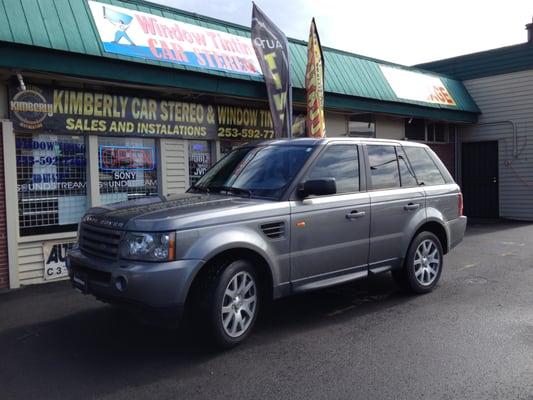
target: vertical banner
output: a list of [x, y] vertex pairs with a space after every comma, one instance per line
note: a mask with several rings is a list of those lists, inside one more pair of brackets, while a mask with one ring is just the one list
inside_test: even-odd
[[252, 15], [252, 43], [264, 76], [264, 78], [267, 89], [275, 134], [276, 138], [285, 137], [291, 137], [292, 113], [292, 96], [288, 48], [288, 42], [286, 37], [283, 33], [254, 3]]
[[306, 89], [307, 117], [307, 136], [314, 137], [324, 137], [326, 133], [324, 111], [324, 66], [323, 55], [317, 30], [314, 18], [311, 23], [308, 46], [308, 58], [305, 81]]

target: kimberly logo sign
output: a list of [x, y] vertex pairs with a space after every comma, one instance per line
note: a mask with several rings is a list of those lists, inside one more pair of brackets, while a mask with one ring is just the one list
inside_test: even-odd
[[29, 129], [36, 129], [41, 128], [46, 117], [53, 115], [53, 104], [46, 99], [40, 88], [33, 86], [29, 86], [26, 90], [20, 91], [14, 95], [10, 102], [10, 110], [16, 117], [22, 127]]
[[88, 2], [104, 48], [106, 52], [139, 58], [167, 62], [208, 69], [251, 75], [261, 75], [261, 70], [249, 38], [230, 34], [225, 32], [209, 29], [186, 23], [134, 10], [98, 2], [92, 0]]

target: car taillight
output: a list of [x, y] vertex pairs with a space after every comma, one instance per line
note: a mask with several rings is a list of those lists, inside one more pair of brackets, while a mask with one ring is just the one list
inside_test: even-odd
[[464, 211], [463, 196], [461, 192], [459, 192], [458, 197], [458, 208], [459, 216], [463, 216], [464, 215]]

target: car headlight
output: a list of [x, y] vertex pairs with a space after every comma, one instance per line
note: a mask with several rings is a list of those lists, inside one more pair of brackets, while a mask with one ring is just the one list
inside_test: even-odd
[[129, 259], [149, 261], [169, 261], [174, 260], [175, 254], [175, 233], [173, 232], [150, 233], [144, 232], [127, 232], [121, 243], [121, 254], [122, 258]]

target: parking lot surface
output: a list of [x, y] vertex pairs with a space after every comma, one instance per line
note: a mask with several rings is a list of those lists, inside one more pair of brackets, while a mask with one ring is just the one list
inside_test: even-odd
[[177, 330], [143, 324], [121, 311], [73, 291], [67, 282], [35, 286], [0, 294], [0, 397], [4, 399], [87, 398], [120, 399], [225, 399], [229, 398], [256, 399], [286, 398], [297, 399], [533, 399], [533, 224], [502, 222], [493, 224], [474, 224], [469, 227], [464, 242], [445, 258], [445, 268], [438, 288], [428, 295], [410, 296], [397, 289], [388, 274], [334, 288], [281, 300], [273, 304], [244, 345], [227, 352], [213, 351], [185, 327]]

